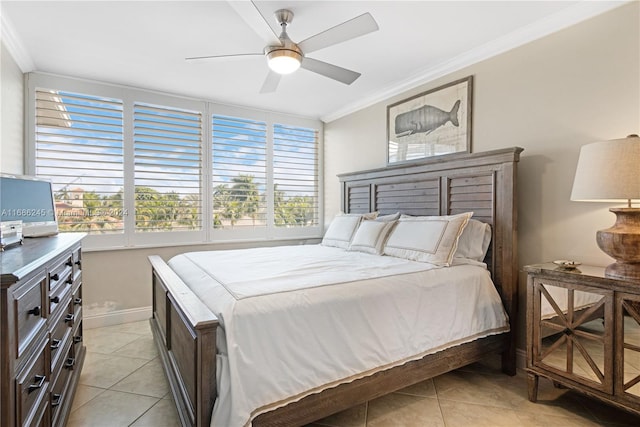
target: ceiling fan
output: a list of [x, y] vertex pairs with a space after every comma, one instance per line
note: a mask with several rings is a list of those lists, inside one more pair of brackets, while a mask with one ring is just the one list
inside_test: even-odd
[[355, 81], [361, 74], [351, 70], [308, 57], [307, 54], [378, 30], [378, 25], [374, 19], [369, 13], [365, 13], [310, 37], [298, 43], [293, 42], [288, 36], [286, 28], [292, 22], [294, 15], [290, 10], [284, 9], [277, 10], [274, 14], [276, 19], [282, 30], [279, 36], [274, 32], [253, 1], [230, 1], [229, 3], [256, 33], [267, 42], [267, 46], [261, 52], [191, 57], [186, 58], [187, 62], [219, 58], [262, 55], [266, 57], [270, 70], [259, 93], [270, 93], [276, 90], [282, 75], [292, 73], [300, 67], [348, 85]]

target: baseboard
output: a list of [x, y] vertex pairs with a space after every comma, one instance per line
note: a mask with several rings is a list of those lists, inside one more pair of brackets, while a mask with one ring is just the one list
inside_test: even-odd
[[138, 321], [147, 320], [152, 316], [152, 306], [144, 307], [115, 311], [93, 315], [83, 315], [83, 329], [92, 329], [101, 327], [110, 326]]

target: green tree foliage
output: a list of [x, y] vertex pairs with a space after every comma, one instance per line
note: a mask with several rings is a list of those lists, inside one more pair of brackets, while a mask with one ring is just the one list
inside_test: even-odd
[[277, 185], [274, 188], [274, 221], [276, 226], [307, 226], [313, 224], [315, 216], [315, 208], [313, 198], [308, 196], [299, 196], [287, 197], [285, 192], [278, 190]]
[[[137, 231], [195, 230], [199, 228], [201, 223], [200, 197], [195, 194], [181, 196], [175, 192], [162, 193], [150, 187], [135, 186], [135, 222]], [[255, 181], [254, 176], [241, 174], [231, 180], [230, 185], [224, 184], [215, 187], [213, 193], [213, 227], [220, 228], [227, 226], [235, 227], [241, 219], [250, 218], [255, 226], [259, 219], [265, 215], [262, 201], [264, 197]], [[59, 211], [59, 222], [61, 230], [74, 231], [106, 231], [122, 230], [125, 213], [123, 206], [123, 192], [121, 188], [118, 192], [109, 195], [101, 196], [94, 191], [87, 191], [82, 194], [82, 208], [74, 207]], [[274, 221], [276, 226], [289, 227], [315, 225], [315, 200], [308, 196], [289, 196], [276, 185], [274, 189]], [[55, 196], [57, 201], [72, 205], [71, 197], [69, 191], [59, 191]]]
[[259, 214], [262, 197], [252, 175], [246, 175], [240, 174], [232, 179], [232, 187], [222, 184], [215, 187], [213, 194], [214, 222], [214, 227], [218, 228], [222, 228], [225, 222], [229, 224], [233, 227], [241, 218], [248, 217], [253, 220], [254, 225]]

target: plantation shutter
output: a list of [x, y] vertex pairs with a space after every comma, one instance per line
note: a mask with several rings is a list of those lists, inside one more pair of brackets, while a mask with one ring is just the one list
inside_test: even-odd
[[274, 221], [276, 226], [293, 227], [318, 226], [319, 220], [318, 153], [318, 131], [314, 129], [274, 124], [273, 163], [274, 185]]
[[265, 227], [267, 219], [266, 190], [267, 169], [266, 164], [267, 142], [267, 127], [265, 122], [248, 119], [218, 115], [212, 115], [212, 140], [213, 226], [220, 229], [249, 228]]
[[60, 231], [83, 231], [91, 233], [123, 233], [123, 105], [122, 100], [56, 90], [36, 89], [35, 98], [35, 159], [36, 175], [52, 180]]
[[202, 229], [202, 197], [201, 184], [202, 162], [202, 116], [200, 112], [140, 103], [134, 103], [134, 141], [135, 227], [136, 232], [152, 231], [178, 231]]

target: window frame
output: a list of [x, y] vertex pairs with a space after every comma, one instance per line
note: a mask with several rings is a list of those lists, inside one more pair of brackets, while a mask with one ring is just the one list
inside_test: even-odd
[[[118, 85], [37, 72], [26, 74], [25, 95], [26, 100], [25, 117], [26, 146], [25, 151], [25, 172], [29, 175], [35, 175], [36, 138], [35, 133], [35, 88], [43, 88], [119, 99], [123, 101], [124, 209], [130, 213], [124, 217], [124, 232], [120, 234], [88, 234], [83, 243], [86, 250], [106, 250], [151, 247], [195, 245], [217, 243], [296, 239], [317, 239], [323, 236], [323, 201], [324, 197], [323, 178], [323, 124], [320, 120], [249, 108], [228, 105], [212, 101], [196, 99]], [[134, 162], [133, 109], [136, 102], [202, 112], [202, 164], [200, 182], [202, 194], [202, 229], [185, 231], [135, 232]], [[260, 229], [241, 229], [225, 230], [213, 228], [212, 171], [212, 115], [222, 115], [264, 121], [267, 125], [267, 226]], [[273, 127], [275, 123], [317, 129], [317, 145], [318, 225], [310, 227], [277, 227], [273, 222], [274, 196], [273, 191]]]

